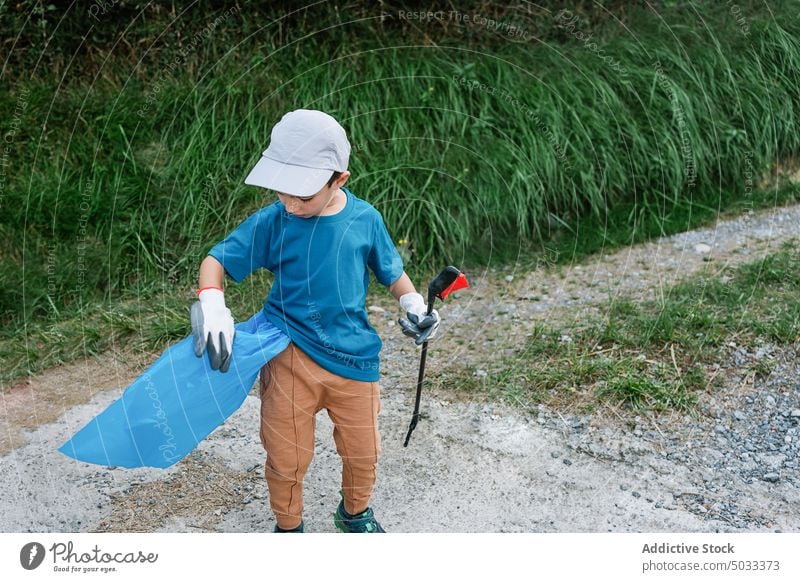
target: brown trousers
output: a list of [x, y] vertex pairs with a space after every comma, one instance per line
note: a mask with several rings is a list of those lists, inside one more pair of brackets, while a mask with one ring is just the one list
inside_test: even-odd
[[334, 425], [333, 435], [337, 450], [343, 461], [342, 488], [346, 512], [353, 514], [366, 510], [376, 479], [376, 467], [380, 449], [380, 436], [378, 430], [378, 414], [380, 410], [380, 388], [378, 382], [364, 382], [341, 377], [322, 368], [292, 342], [287, 348], [263, 367], [260, 376], [261, 420], [260, 439], [267, 453], [265, 473], [269, 491], [271, 507], [281, 528], [290, 529], [301, 524], [303, 508], [303, 479], [314, 455], [315, 414], [325, 407]]

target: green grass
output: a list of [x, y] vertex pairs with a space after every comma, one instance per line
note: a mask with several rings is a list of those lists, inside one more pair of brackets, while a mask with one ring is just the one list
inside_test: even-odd
[[610, 307], [600, 340], [603, 344], [611, 342], [633, 349], [639, 346], [679, 345], [691, 355], [702, 356], [711, 348], [719, 347], [732, 335], [736, 335], [740, 342], [751, 343], [758, 338], [774, 343], [787, 344], [797, 340], [800, 334], [800, 250], [789, 242], [781, 251], [761, 261], [740, 267], [728, 274], [724, 268], [712, 278], [704, 277], [674, 286], [661, 299], [641, 304], [625, 301], [615, 302]]
[[[616, 300], [607, 306], [603, 317], [571, 325], [534, 327], [528, 342], [512, 356], [481, 365], [488, 373], [478, 378], [475, 367], [432, 375], [433, 386], [440, 388], [459, 387], [460, 391], [473, 396], [482, 394], [530, 409], [541, 402], [588, 411], [602, 402], [620, 404], [638, 410], [667, 411], [692, 409], [702, 391], [714, 386], [709, 368], [713, 363], [721, 364], [730, 343], [752, 349], [760, 344], [795, 345], [800, 337], [800, 246], [796, 241], [760, 261], [697, 276], [669, 288], [661, 298], [648, 301]], [[753, 363], [749, 372], [757, 376], [768, 376], [772, 365], [767, 357]]]

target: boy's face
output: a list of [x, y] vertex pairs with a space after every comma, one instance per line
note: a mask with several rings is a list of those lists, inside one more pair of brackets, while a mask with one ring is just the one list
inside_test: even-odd
[[325, 185], [315, 194], [309, 197], [298, 197], [281, 193], [277, 193], [278, 197], [289, 213], [302, 218], [309, 218], [323, 214], [327, 208], [333, 207], [337, 202], [337, 196], [339, 188], [345, 183], [350, 174], [346, 170], [331, 186]]

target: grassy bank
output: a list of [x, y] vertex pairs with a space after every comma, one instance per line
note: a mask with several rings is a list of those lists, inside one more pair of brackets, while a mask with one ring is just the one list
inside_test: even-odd
[[[30, 74], [4, 68], [10, 81], [0, 93], [0, 107], [11, 113], [0, 122], [8, 147], [0, 206], [0, 320], [13, 370], [29, 370], [89, 346], [99, 350], [134, 317], [140, 329], [158, 329], [143, 313], [161, 309], [168, 333], [144, 333], [155, 345], [185, 329], [176, 323], [190, 296], [199, 262], [213, 244], [272, 197], [241, 182], [267, 143], [269, 128], [285, 112], [296, 107], [321, 108], [337, 116], [350, 133], [352, 190], [381, 209], [395, 238], [411, 240], [411, 269], [420, 280], [443, 264], [524, 260], [544, 251], [564, 262], [607, 248], [693, 227], [732, 207], [757, 208], [796, 200], [797, 190], [759, 191], [760, 179], [774, 161], [796, 154], [800, 148], [795, 112], [800, 109], [800, 25], [790, 2], [774, 2], [771, 14], [743, 1], [740, 23], [724, 4], [661, 6], [658, 15], [640, 6], [624, 10], [624, 28], [614, 20], [576, 7], [574, 16], [551, 9], [534, 16], [513, 10], [491, 14], [496, 22], [516, 23], [524, 33], [513, 38], [488, 24], [451, 17], [445, 21], [421, 21], [392, 10], [384, 20], [371, 13], [326, 16], [319, 20], [302, 13], [274, 22], [213, 2], [207, 12], [127, 14], [129, 29], [109, 25], [115, 14], [85, 22], [105, 51], [70, 61], [65, 43], [63, 59], [50, 59], [53, 76], [32, 57]], [[98, 330], [97, 340], [58, 343], [83, 329], [88, 316]], [[265, 289], [250, 286], [241, 291], [242, 305], [260, 304]], [[64, 29], [77, 34], [82, 23], [74, 18], [63, 21]], [[116, 325], [114, 317], [133, 305], [138, 310]]]

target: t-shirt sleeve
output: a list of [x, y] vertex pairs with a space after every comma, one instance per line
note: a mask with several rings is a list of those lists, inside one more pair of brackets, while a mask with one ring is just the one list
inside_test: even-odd
[[373, 243], [369, 257], [368, 264], [370, 269], [374, 272], [377, 279], [383, 286], [388, 286], [395, 282], [402, 274], [404, 270], [403, 261], [392, 240], [388, 232], [382, 217], [378, 214], [375, 222]]
[[249, 217], [224, 239], [212, 248], [208, 254], [218, 260], [223, 266], [227, 274], [238, 283], [259, 268], [266, 267], [266, 263], [270, 228], [268, 208], [258, 211]]

